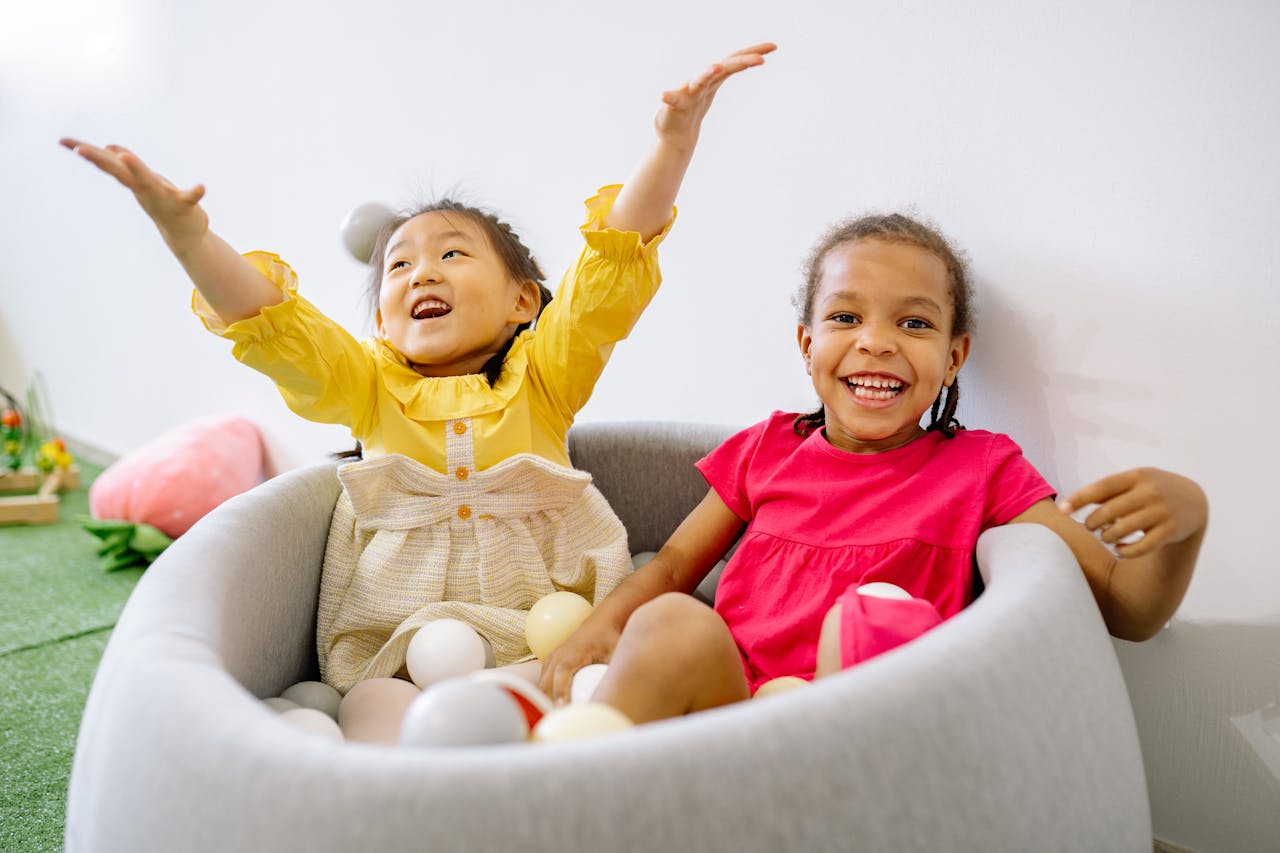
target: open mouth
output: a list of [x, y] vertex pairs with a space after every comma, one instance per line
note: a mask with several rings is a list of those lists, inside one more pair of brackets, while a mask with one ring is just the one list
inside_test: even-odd
[[889, 400], [901, 394], [907, 386], [905, 382], [894, 377], [868, 374], [846, 377], [845, 382], [853, 391], [855, 398], [867, 400]]
[[452, 309], [450, 305], [437, 298], [428, 298], [415, 303], [411, 310], [411, 316], [416, 320], [432, 319], [444, 316], [450, 313]]

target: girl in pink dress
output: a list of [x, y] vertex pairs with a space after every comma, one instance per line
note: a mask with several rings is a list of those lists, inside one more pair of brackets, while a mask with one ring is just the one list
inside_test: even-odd
[[[970, 290], [964, 264], [939, 233], [908, 218], [896, 215], [861, 218], [835, 227], [815, 246], [797, 302], [799, 348], [822, 405], [813, 414], [778, 414], [735, 435], [697, 464], [712, 488], [652, 561], [625, 580], [543, 665], [542, 688], [563, 702], [575, 671], [591, 662], [611, 664], [593, 696], [641, 723], [746, 699], [768, 680], [788, 676], [811, 679], [867, 659], [914, 637], [964, 608], [972, 600], [974, 552], [981, 531], [1009, 523], [1043, 523], [1066, 541], [1082, 567], [1111, 634], [1126, 639], [1148, 639], [1170, 618], [1186, 591], [1206, 526], [1208, 501], [1194, 481], [1150, 467], [1107, 476], [1054, 505], [1054, 491], [1007, 436], [963, 428], [956, 420], [957, 376], [970, 351]], [[737, 540], [742, 539], [719, 581], [714, 611], [688, 595]], [[1072, 509], [1097, 504], [1082, 524], [1072, 519]]]

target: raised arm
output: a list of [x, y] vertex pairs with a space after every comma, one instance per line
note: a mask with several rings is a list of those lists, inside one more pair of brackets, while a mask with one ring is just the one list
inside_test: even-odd
[[132, 192], [143, 209], [153, 220], [166, 243], [204, 298], [223, 321], [229, 324], [258, 314], [261, 308], [282, 301], [282, 293], [236, 251], [209, 229], [207, 213], [198, 205], [206, 192], [202, 184], [182, 191], [159, 174], [152, 171], [132, 152], [114, 144], [100, 148], [75, 139], [65, 138], [59, 142], [113, 177]]
[[[1111, 635], [1123, 639], [1140, 641], [1153, 637], [1175, 612], [1188, 587], [1207, 525], [1208, 507], [1204, 492], [1191, 479], [1155, 468], [1139, 468], [1106, 477], [1075, 492], [1055, 506], [1048, 500], [1037, 503], [1012, 521], [1041, 523], [1055, 531], [1071, 548], [1083, 570]], [[1070, 513], [1088, 505], [1097, 505], [1082, 525], [1071, 518]], [[1099, 542], [1093, 531], [1099, 531], [1103, 541], [1115, 546], [1118, 558]], [[1143, 536], [1130, 544], [1119, 544], [1137, 532]]]
[[663, 93], [661, 106], [655, 119], [656, 141], [622, 189], [604, 223], [606, 227], [624, 231], [639, 231], [646, 241], [660, 232], [670, 217], [670, 212], [698, 141], [701, 124], [720, 86], [731, 76], [748, 68], [763, 64], [765, 55], [777, 49], [773, 43], [764, 43], [739, 50], [713, 65], [680, 87]]
[[543, 663], [540, 687], [557, 702], [567, 700], [573, 676], [581, 667], [593, 663], [607, 663], [629, 617], [638, 607], [664, 593], [676, 591], [691, 593], [738, 538], [745, 525], [725, 504], [713, 489], [680, 525], [652, 560], [629, 576], [600, 603], [583, 625]]

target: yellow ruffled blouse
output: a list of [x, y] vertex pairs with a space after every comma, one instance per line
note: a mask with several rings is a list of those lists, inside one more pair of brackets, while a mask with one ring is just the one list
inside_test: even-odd
[[483, 374], [426, 378], [412, 369], [404, 357], [382, 338], [359, 341], [297, 293], [297, 278], [291, 267], [274, 254], [253, 251], [245, 256], [284, 292], [285, 299], [253, 317], [226, 325], [196, 291], [192, 308], [209, 330], [232, 341], [234, 357], [275, 381], [289, 408], [308, 420], [346, 425], [363, 446], [365, 458], [401, 453], [445, 474], [445, 431], [448, 423], [471, 418], [476, 468], [481, 471], [519, 453], [532, 453], [562, 465], [569, 465], [565, 438], [576, 414], [588, 400], [615, 343], [626, 337], [662, 281], [656, 251], [674, 223], [675, 210], [662, 232], [644, 244], [639, 233], [605, 229], [602, 223], [621, 186], [606, 186], [586, 202], [587, 218], [581, 230], [586, 243], [533, 329], [522, 332], [511, 346], [498, 381], [491, 387]]

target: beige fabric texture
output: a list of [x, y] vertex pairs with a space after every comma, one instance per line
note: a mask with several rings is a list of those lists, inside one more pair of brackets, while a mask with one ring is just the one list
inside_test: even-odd
[[446, 423], [449, 474], [441, 474], [405, 456], [393, 455], [344, 465], [337, 470], [343, 487], [331, 523], [322, 573], [317, 619], [317, 647], [322, 679], [344, 693], [360, 679], [391, 676], [402, 670], [409, 641], [420, 626], [440, 618], [458, 619], [472, 625], [492, 646], [498, 666], [531, 658], [525, 635], [525, 619], [532, 604], [554, 591], [569, 590], [596, 604], [632, 570], [625, 529], [586, 473], [567, 468], [531, 454], [521, 454], [483, 471], [475, 471], [469, 418]]

